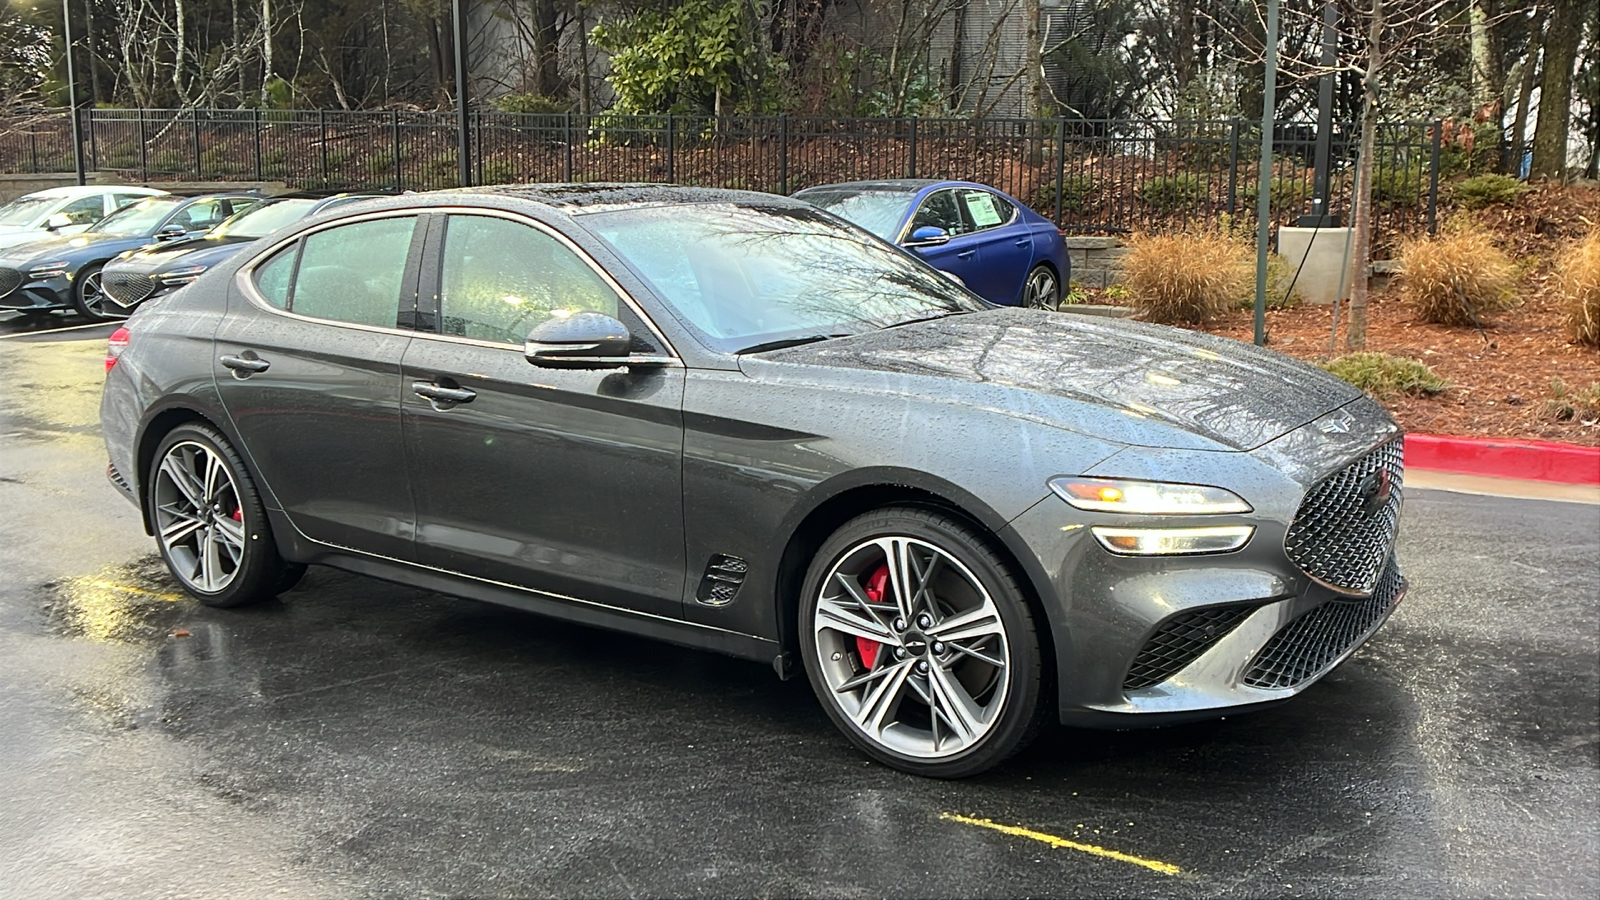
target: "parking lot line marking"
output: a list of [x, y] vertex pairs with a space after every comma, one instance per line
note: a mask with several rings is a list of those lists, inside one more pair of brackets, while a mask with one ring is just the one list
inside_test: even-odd
[[1139, 857], [1106, 848], [1072, 841], [1053, 835], [1019, 827], [999, 824], [991, 820], [941, 812], [941, 819], [993, 830], [1013, 836], [1035, 840], [1057, 848], [1074, 850], [1105, 858], [1140, 866], [1165, 875], [1179, 875], [1182, 871], [1177, 865]]
[[0, 340], [5, 340], [51, 334], [85, 329], [102, 327], [117, 324], [113, 322], [94, 322], [89, 323], [44, 330], [20, 332], [0, 335]]
[[86, 581], [89, 586], [107, 590], [129, 593], [169, 602], [177, 602], [186, 598], [183, 594], [152, 591], [113, 581], [97, 579]]

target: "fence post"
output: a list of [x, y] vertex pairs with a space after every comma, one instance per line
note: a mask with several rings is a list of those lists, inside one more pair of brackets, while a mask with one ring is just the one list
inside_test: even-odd
[[37, 132], [31, 129], [28, 133], [30, 149], [30, 166], [29, 171], [35, 173], [39, 172], [39, 167], [37, 141]]
[[789, 192], [788, 180], [788, 123], [786, 114], [779, 114], [779, 135], [780, 145], [779, 168], [780, 193], [787, 196]]
[[476, 163], [476, 173], [473, 184], [485, 184], [483, 140], [484, 136], [483, 111], [474, 108], [471, 112], [472, 116], [472, 147]]
[[327, 189], [330, 177], [328, 158], [328, 134], [325, 110], [318, 109], [320, 137], [321, 187]]
[[1227, 212], [1231, 219], [1236, 213], [1237, 205], [1238, 171], [1238, 164], [1240, 145], [1240, 120], [1236, 117], [1230, 122], [1229, 163], [1229, 170], [1228, 193], [1226, 206]]
[[1428, 207], [1427, 211], [1428, 229], [1430, 235], [1437, 233], [1437, 209], [1443, 122], [1437, 119], [1433, 123], [1430, 156]]
[[254, 159], [254, 175], [257, 182], [264, 181], [263, 138], [261, 109], [255, 108], [252, 112]]
[[675, 134], [673, 113], [668, 112], [666, 116], [665, 125], [666, 157], [667, 161], [667, 183], [676, 184], [675, 169]]
[[138, 113], [138, 147], [141, 182], [149, 182], [147, 136], [145, 111], [141, 108]]
[[402, 153], [400, 130], [400, 114], [398, 109], [393, 109], [391, 113], [391, 131], [393, 158], [393, 167], [395, 183], [394, 189], [398, 192], [403, 190], [402, 181], [401, 152]]
[[199, 115], [199, 109], [192, 109], [191, 114], [192, 132], [196, 179], [198, 181], [204, 179], [203, 172]]
[[1056, 146], [1057, 166], [1055, 189], [1054, 219], [1059, 230], [1063, 225], [1063, 200], [1064, 190], [1066, 119], [1062, 115], [1058, 120], [1057, 142]]
[[90, 156], [90, 168], [96, 170], [100, 169], [100, 163], [98, 157], [98, 145], [96, 131], [96, 119], [93, 108], [83, 110], [83, 114], [87, 127]]
[[563, 181], [569, 183], [573, 181], [573, 114], [569, 109], [565, 114], [565, 152], [563, 164]]
[[917, 178], [916, 158], [918, 137], [918, 119], [914, 114], [910, 119], [908, 165], [908, 178]]

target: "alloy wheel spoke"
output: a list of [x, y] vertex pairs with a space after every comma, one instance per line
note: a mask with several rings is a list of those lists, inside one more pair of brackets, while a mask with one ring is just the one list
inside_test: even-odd
[[[997, 656], [991, 656], [983, 652], [976, 646], [970, 647], [955, 641], [946, 642], [950, 648], [960, 653], [997, 668], [1005, 666], [1005, 661]], [[961, 660], [957, 657], [953, 657], [942, 664], [947, 670]], [[977, 644], [981, 645], [985, 641], [978, 641]]]
[[912, 601], [916, 593], [915, 572], [911, 560], [911, 549], [910, 542], [903, 538], [884, 538], [875, 542], [883, 552], [894, 594], [894, 599], [899, 616], [909, 622], [913, 617], [914, 610]]
[[234, 520], [230, 517], [224, 517], [214, 520], [214, 529], [216, 537], [225, 544], [234, 557], [236, 562], [244, 550], [245, 530], [243, 523]]
[[883, 678], [866, 694], [852, 716], [857, 725], [864, 731], [878, 737], [886, 726], [886, 719], [891, 710], [895, 708], [911, 672], [911, 664], [902, 662], [890, 667]]
[[228, 476], [219, 457], [212, 453], [207, 453], [205, 457], [204, 496], [207, 504], [212, 505], [216, 503], [222, 488], [231, 486], [231, 481]]
[[890, 602], [875, 602], [869, 598], [856, 578], [845, 574], [835, 572], [835, 579], [861, 610], [887, 634], [890, 632], [889, 624], [880, 613], [887, 613], [892, 616], [896, 606]]
[[982, 606], [947, 618], [927, 630], [927, 634], [932, 638], [948, 643], [959, 642], [992, 635], [1004, 636], [1004, 626], [992, 601], [985, 596]]
[[219, 588], [224, 575], [220, 553], [222, 543], [217, 538], [213, 529], [208, 529], [202, 544], [200, 557], [201, 581], [204, 591], [214, 591]]
[[162, 510], [168, 512], [173, 516], [173, 521], [161, 527], [161, 538], [169, 547], [187, 539], [204, 526], [204, 520], [187, 513], [164, 509]]
[[930, 671], [928, 682], [932, 700], [930, 704], [933, 715], [946, 723], [964, 743], [970, 741], [984, 730], [983, 712], [967, 693], [960, 681], [942, 667], [934, 666]]
[[815, 628], [818, 632], [828, 629], [882, 643], [896, 644], [896, 640], [889, 628], [874, 615], [864, 614], [855, 607], [846, 605], [834, 599], [824, 598], [817, 602]]
[[161, 469], [171, 482], [197, 512], [204, 508], [204, 486], [175, 454], [170, 453], [162, 460]]

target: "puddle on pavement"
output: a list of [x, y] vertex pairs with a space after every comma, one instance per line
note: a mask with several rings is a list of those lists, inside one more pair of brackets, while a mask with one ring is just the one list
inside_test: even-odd
[[180, 591], [158, 556], [150, 556], [133, 564], [108, 568], [92, 574], [64, 579], [47, 585], [44, 609], [48, 623], [60, 633], [103, 643], [138, 643], [164, 638], [180, 628], [183, 620], [193, 615], [199, 604]]

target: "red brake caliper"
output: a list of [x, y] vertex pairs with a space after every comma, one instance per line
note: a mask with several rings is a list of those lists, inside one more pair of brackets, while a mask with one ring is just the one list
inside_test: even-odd
[[231, 517], [236, 521], [242, 522], [242, 507], [238, 507], [240, 508], [236, 508]]
[[[883, 603], [888, 590], [889, 570], [887, 564], [881, 564], [867, 576], [864, 588], [867, 598], [874, 603]], [[863, 664], [867, 670], [874, 668], [877, 656], [882, 647], [881, 643], [859, 636], [856, 639], [857, 648]]]

